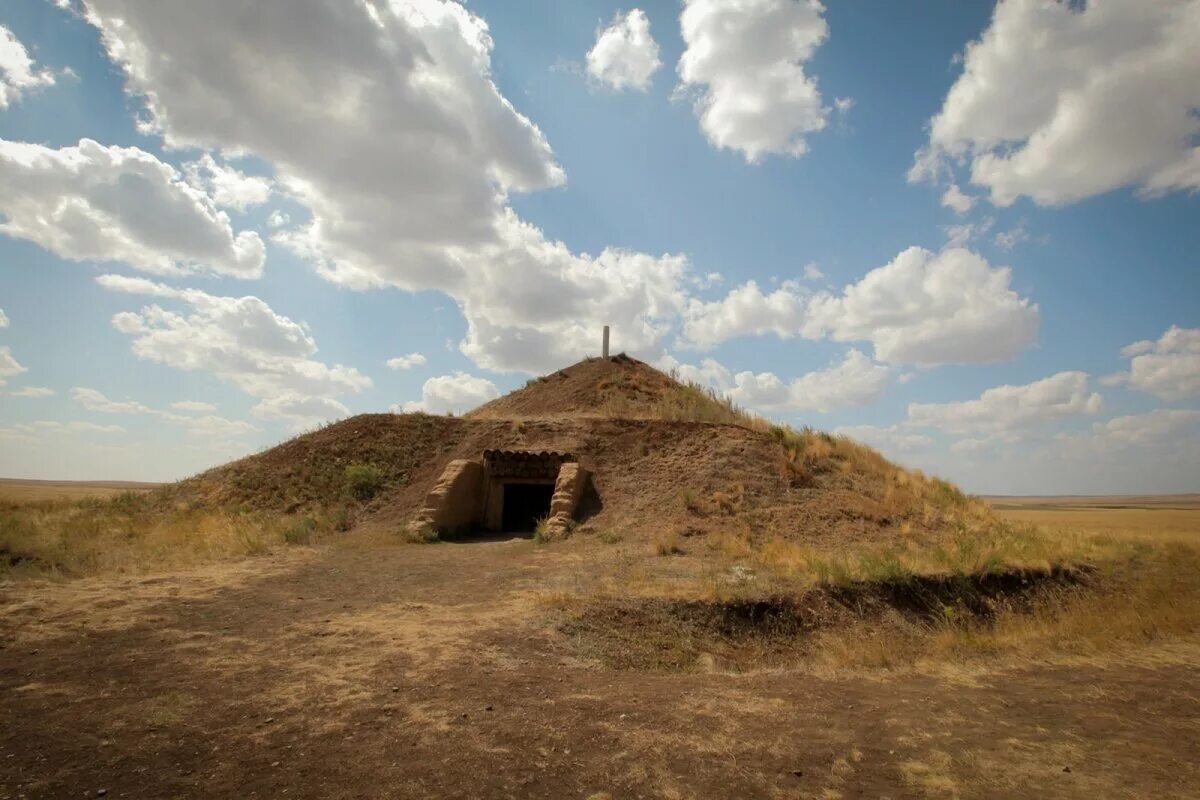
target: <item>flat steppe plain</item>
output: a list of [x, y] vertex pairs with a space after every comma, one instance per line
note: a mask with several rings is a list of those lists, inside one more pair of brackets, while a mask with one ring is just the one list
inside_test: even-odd
[[[667, 672], [609, 669], [586, 657], [558, 628], [558, 595], [586, 585], [597, 571], [642, 562], [684, 568], [691, 556], [647, 560], [644, 543], [605, 544], [580, 538], [545, 547], [524, 539], [402, 546], [380, 537], [351, 535], [321, 546], [274, 549], [266, 554], [161, 573], [0, 583], [0, 798], [161, 797], [359, 798], [478, 797], [611, 798], [1117, 798], [1200, 797], [1200, 639], [1173, 637], [1128, 647], [918, 663], [887, 669], [831, 666], [817, 662], [786, 668]], [[995, 499], [1002, 512], [1065, 529], [1110, 526], [1114, 536], [1200, 536], [1200, 509], [1102, 500], [1042, 502]]]

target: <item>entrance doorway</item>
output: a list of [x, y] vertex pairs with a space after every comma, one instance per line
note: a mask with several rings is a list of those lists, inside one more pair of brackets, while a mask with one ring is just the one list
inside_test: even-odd
[[554, 483], [507, 483], [503, 485], [502, 516], [502, 531], [510, 533], [532, 533], [535, 529], [538, 520], [548, 516], [554, 491]]

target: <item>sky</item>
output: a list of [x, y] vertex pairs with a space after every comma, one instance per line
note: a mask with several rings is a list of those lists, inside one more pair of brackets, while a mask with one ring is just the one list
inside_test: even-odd
[[410, 0], [7, 0], [0, 8], [0, 476], [49, 479], [175, 480], [354, 413], [460, 412], [599, 351], [601, 326], [612, 325], [613, 348], [709, 386], [769, 418], [857, 437], [897, 460], [987, 494], [1200, 492], [1200, 0], [961, 1], [674, 0], [644, 3]]

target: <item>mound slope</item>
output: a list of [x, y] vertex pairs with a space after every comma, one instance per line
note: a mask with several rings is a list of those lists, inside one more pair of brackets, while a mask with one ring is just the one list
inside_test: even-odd
[[[827, 547], [867, 539], [891, 539], [915, 532], [930, 531], [990, 512], [945, 482], [899, 468], [870, 449], [845, 438], [778, 427], [749, 416], [696, 387], [685, 385], [633, 358], [591, 359], [542, 378], [461, 418], [413, 414], [378, 414], [356, 416], [178, 484], [174, 494], [183, 501], [293, 513], [349, 515], [348, 523], [402, 531], [451, 459], [477, 459], [484, 449], [570, 452], [590, 471], [598, 501], [581, 522], [579, 533], [692, 536], [719, 533], [785, 537]], [[346, 469], [369, 464], [379, 475], [379, 491], [368, 501], [355, 500], [346, 487]]]

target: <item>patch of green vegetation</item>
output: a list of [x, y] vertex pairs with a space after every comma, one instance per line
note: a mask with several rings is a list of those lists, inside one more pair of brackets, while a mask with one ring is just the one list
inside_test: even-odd
[[318, 527], [316, 520], [305, 515], [283, 530], [283, 539], [287, 544], [307, 546], [311, 544]]
[[345, 467], [345, 480], [347, 489], [352, 496], [359, 501], [366, 502], [375, 497], [383, 486], [385, 476], [383, 470], [372, 464], [353, 464]]
[[430, 526], [426, 525], [414, 531], [409, 531], [406, 536], [406, 540], [411, 543], [422, 544], [431, 544], [441, 542], [441, 537], [438, 531]]

